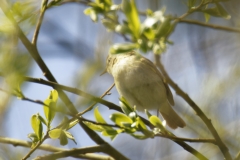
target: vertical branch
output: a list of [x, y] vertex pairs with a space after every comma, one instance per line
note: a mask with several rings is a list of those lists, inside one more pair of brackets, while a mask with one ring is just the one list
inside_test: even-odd
[[38, 20], [34, 34], [32, 39], [32, 43], [35, 47], [36, 46], [37, 40], [39, 33], [40, 28], [44, 17], [45, 12], [47, 8], [48, 0], [43, 0], [42, 3], [41, 9], [40, 12], [40, 16]]
[[211, 119], [209, 119], [191, 98], [176, 84], [173, 81], [169, 76], [166, 71], [164, 67], [160, 61], [160, 57], [159, 55], [155, 55], [155, 59], [157, 67], [159, 68], [166, 79], [167, 83], [175, 90], [176, 94], [177, 94], [185, 100], [192, 108], [196, 113], [202, 120], [210, 131], [213, 136], [214, 137], [219, 148], [226, 159], [227, 160], [232, 160], [232, 158], [230, 154], [228, 149], [221, 139], [216, 130], [211, 122]]

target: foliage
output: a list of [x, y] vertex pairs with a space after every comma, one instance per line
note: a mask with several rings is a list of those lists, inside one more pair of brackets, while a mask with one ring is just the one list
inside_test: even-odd
[[[22, 159], [26, 159], [48, 138], [55, 139], [59, 139], [61, 145], [67, 145], [69, 139], [76, 143], [74, 136], [68, 131], [79, 123], [92, 140], [98, 144], [99, 150], [86, 150], [83, 155], [90, 159], [86, 153], [99, 152], [103, 152], [114, 158], [128, 159], [112, 147], [94, 132], [99, 132], [104, 136], [109, 137], [112, 141], [120, 134], [124, 133], [137, 139], [143, 139], [161, 137], [161, 136], [172, 140], [199, 159], [206, 159], [203, 155], [184, 142], [186, 141], [205, 142], [213, 143], [218, 146], [225, 159], [231, 159], [228, 149], [221, 140], [219, 136], [211, 122], [194, 102], [175, 84], [171, 80], [166, 73], [162, 71], [175, 91], [195, 110], [197, 114], [204, 122], [212, 134], [215, 139], [205, 140], [199, 139], [197, 140], [180, 138], [175, 136], [169, 131], [165, 127], [164, 123], [156, 116], [151, 114], [146, 110], [145, 112], [148, 120], [143, 119], [138, 113], [135, 106], [130, 106], [124, 97], [120, 97], [120, 105], [122, 112], [118, 112], [112, 113], [109, 117], [113, 124], [108, 123], [96, 107], [93, 112], [96, 121], [83, 118], [84, 114], [92, 109], [94, 105], [89, 107], [87, 111], [75, 113], [76, 109], [66, 95], [62, 90], [65, 90], [88, 98], [92, 101], [96, 101], [105, 105], [111, 109], [119, 110], [116, 106], [109, 102], [91, 95], [82, 91], [57, 84], [57, 82], [38, 52], [37, 46], [33, 41], [37, 39], [44, 15], [45, 11], [54, 7], [57, 7], [69, 2], [64, 0], [42, 0], [41, 8], [32, 1], [17, 1], [5, 2], [5, 0], [0, 3], [3, 12], [0, 16], [1, 21], [0, 26], [0, 38], [1, 42], [0, 49], [2, 52], [0, 55], [0, 73], [6, 82], [5, 89], [11, 94], [23, 100], [25, 100], [43, 105], [44, 117], [38, 113], [31, 116], [30, 123], [34, 133], [27, 134], [31, 141], [31, 151]], [[156, 11], [147, 8], [143, 13], [139, 11], [136, 1], [132, 0], [122, 0], [120, 4], [116, 4], [111, 0], [97, 0], [93, 1], [74, 1], [85, 5], [84, 14], [90, 17], [93, 22], [101, 22], [109, 32], [113, 32], [123, 37], [127, 41], [124, 43], [117, 43], [112, 45], [109, 52], [115, 54], [135, 50], [139, 50], [143, 53], [151, 52], [158, 56], [165, 52], [169, 45], [174, 45], [169, 37], [173, 34], [175, 28], [179, 22], [189, 15], [198, 12], [205, 18], [205, 22], [209, 21], [211, 17], [230, 19], [231, 17], [222, 4], [227, 0], [187, 0], [183, 2], [186, 4], [186, 12], [181, 16], [177, 16], [173, 14], [166, 14], [167, 8], [163, 8]], [[52, 86], [54, 89], [50, 93], [49, 97], [43, 101], [27, 99], [21, 89], [22, 83], [26, 80]], [[22, 43], [42, 70], [47, 81], [25, 77], [31, 68], [31, 59], [25, 49], [22, 49]], [[65, 117], [58, 126], [53, 127], [52, 123], [56, 118], [56, 114], [61, 111], [57, 102], [60, 97], [70, 112], [64, 112]], [[36, 25], [32, 43], [28, 40], [26, 36]], [[79, 156], [79, 154], [72, 154], [72, 156]], [[20, 44], [19, 38], [23, 42]], [[142, 14], [144, 18], [140, 18]]]

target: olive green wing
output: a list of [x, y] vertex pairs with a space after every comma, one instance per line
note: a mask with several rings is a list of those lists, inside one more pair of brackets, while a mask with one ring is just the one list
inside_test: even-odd
[[161, 79], [166, 89], [166, 92], [168, 100], [171, 105], [174, 105], [174, 101], [173, 96], [169, 87], [163, 79], [164, 79], [161, 73], [160, 72], [152, 62], [148, 59], [144, 57], [141, 57], [140, 60], [141, 62], [142, 60], [143, 64], [148, 65], [149, 69], [150, 67], [152, 71], [158, 75]]

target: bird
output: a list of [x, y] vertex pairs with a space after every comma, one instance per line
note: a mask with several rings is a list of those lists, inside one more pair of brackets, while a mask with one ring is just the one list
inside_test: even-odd
[[174, 100], [171, 91], [168, 86], [164, 81], [160, 72], [153, 63], [153, 62], [137, 53], [134, 51], [130, 51], [132, 52], [113, 54], [109, 53], [107, 60], [107, 65], [106, 70], [109, 74], [113, 76], [115, 85], [118, 92], [120, 96], [125, 98], [131, 106], [136, 106], [137, 111], [143, 112], [144, 109], [151, 110], [158, 110], [162, 116], [166, 123], [170, 128], [175, 129], [178, 127], [182, 128], [186, 126], [186, 124], [182, 118], [176, 113], [172, 107], [174, 104]]

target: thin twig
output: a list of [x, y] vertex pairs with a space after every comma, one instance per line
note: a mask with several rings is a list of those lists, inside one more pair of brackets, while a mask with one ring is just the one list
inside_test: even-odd
[[157, 134], [156, 136], [157, 136], [170, 139], [172, 140], [181, 141], [191, 142], [202, 143], [211, 143], [216, 145], [216, 143], [215, 139], [202, 139], [198, 138], [200, 139], [185, 138], [172, 136], [167, 135], [163, 134], [165, 135], [161, 134]]
[[[84, 114], [92, 109], [97, 103], [96, 101], [95, 103], [90, 106], [85, 110], [84, 111], [77, 114], [76, 117], [78, 117]], [[102, 98], [108, 94], [109, 94], [110, 90], [115, 86], [114, 82], [109, 88], [109, 89], [104, 92], [103, 95], [100, 96], [100, 98]]]
[[236, 28], [229, 27], [216, 25], [215, 24], [211, 24], [203, 22], [202, 22], [195, 20], [184, 19], [180, 19], [179, 22], [182, 23], [194, 24], [195, 25], [202, 26], [214, 29], [222, 30], [224, 31], [235, 32], [240, 33], [240, 29]]
[[40, 16], [38, 20], [34, 34], [32, 39], [32, 43], [35, 47], [36, 45], [36, 44], [39, 33], [40, 28], [44, 17], [45, 12], [47, 8], [46, 5], [47, 7], [48, 1], [49, 0], [42, 0], [42, 4], [43, 4], [41, 9], [40, 12]]
[[[25, 101], [31, 102], [37, 104], [42, 105], [47, 107], [51, 107], [49, 106], [42, 101], [40, 100], [34, 100], [24, 96], [25, 95], [21, 95], [21, 97], [18, 96], [18, 95], [11, 92], [3, 89], [1, 88], [0, 87], [0, 91], [4, 92], [10, 95], [12, 95], [19, 98], [20, 100]], [[60, 109], [56, 108], [50, 108], [57, 112], [60, 112], [67, 115], [74, 116], [74, 115], [67, 111], [64, 111]], [[0, 74], [1, 76], [1, 72]]]
[[215, 139], [216, 143], [216, 144], [219, 148], [224, 156], [227, 160], [231, 160], [232, 158], [229, 152], [227, 147], [226, 146], [222, 141], [216, 130], [211, 122], [211, 119], [207, 118], [207, 117], [203, 112], [191, 98], [176, 84], [173, 81], [169, 76], [166, 71], [160, 60], [160, 56], [159, 55], [155, 55], [155, 59], [157, 67], [158, 67], [166, 79], [167, 83], [175, 90], [176, 94], [177, 94], [185, 100], [193, 109], [196, 113], [203, 121], [210, 131]]
[[30, 157], [33, 152], [45, 141], [43, 140], [46, 140], [48, 136], [48, 134], [45, 134], [43, 138], [34, 146], [35, 147], [31, 149], [22, 159], [23, 160], [25, 160]]

